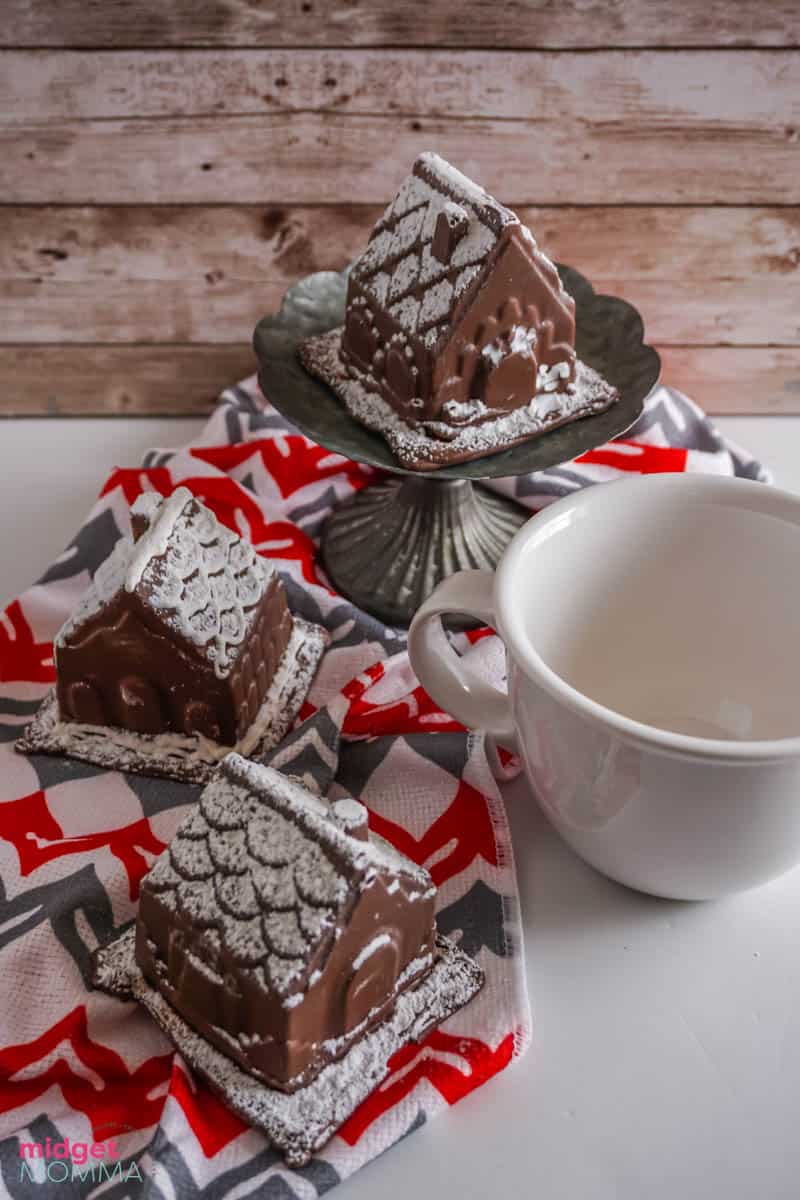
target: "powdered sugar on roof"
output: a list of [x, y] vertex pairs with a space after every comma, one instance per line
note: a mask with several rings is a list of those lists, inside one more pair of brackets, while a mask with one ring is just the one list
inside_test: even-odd
[[494, 198], [481, 186], [460, 171], [435, 152], [428, 151], [421, 154], [415, 164], [414, 171], [418, 171], [432, 183], [437, 184], [451, 194], [448, 198], [460, 204], [466, 203], [478, 209], [485, 216], [490, 213], [499, 224], [507, 224], [519, 220], [513, 212]]
[[302, 826], [308, 834], [318, 839], [367, 884], [374, 875], [374, 869], [388, 869], [405, 875], [419, 883], [430, 886], [432, 882], [428, 872], [397, 851], [387, 841], [372, 833], [368, 840], [352, 837], [330, 818], [329, 806], [295, 781], [272, 768], [235, 754], [226, 756], [223, 765], [228, 777], [269, 798], [270, 803]]
[[135, 544], [130, 538], [121, 538], [108, 560], [102, 565], [75, 613], [58, 634], [56, 644], [63, 644], [122, 590], [136, 595], [189, 644], [201, 650], [220, 678], [229, 674], [257, 614], [258, 607], [276, 568], [257, 554], [253, 546], [219, 522], [214, 513], [181, 486], [166, 499], [157, 493], [146, 493], [133, 504], [132, 515], [150, 522]]
[[92, 617], [103, 609], [123, 587], [133, 546], [131, 537], [123, 537], [118, 540], [109, 556], [98, 566], [92, 581], [74, 611], [61, 628], [55, 638], [55, 647], [62, 645]]
[[411, 895], [430, 895], [433, 885], [429, 875], [379, 839], [362, 840], [349, 834], [331, 818], [328, 804], [276, 770], [231, 754], [224, 761], [218, 777], [203, 791], [198, 808], [180, 826], [168, 850], [155, 863], [144, 884], [170, 911], [181, 913], [210, 934], [209, 951], [221, 945], [242, 965], [256, 971], [264, 988], [285, 997], [306, 979], [324, 944], [331, 941], [349, 897], [369, 885], [380, 871], [406, 878]]
[[[374, 229], [368, 245], [353, 267], [353, 276], [380, 307], [386, 304], [404, 332], [421, 337], [431, 348], [446, 333], [456, 305], [478, 279], [481, 267], [492, 251], [504, 226], [518, 223], [517, 217], [480, 187], [433, 152], [421, 155]], [[445, 262], [431, 252], [440, 214], [459, 230]]]

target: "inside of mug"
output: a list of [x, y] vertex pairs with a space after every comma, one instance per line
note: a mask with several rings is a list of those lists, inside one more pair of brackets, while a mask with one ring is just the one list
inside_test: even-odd
[[697, 737], [740, 740], [776, 739], [800, 735], [800, 529], [796, 512], [776, 504], [768, 513], [733, 498], [724, 502], [672, 489], [668, 504], [657, 490], [627, 491], [626, 502], [612, 496], [614, 485], [592, 489], [596, 497], [527, 545], [517, 577], [526, 635], [547, 665], [575, 689], [606, 707], [648, 725]]

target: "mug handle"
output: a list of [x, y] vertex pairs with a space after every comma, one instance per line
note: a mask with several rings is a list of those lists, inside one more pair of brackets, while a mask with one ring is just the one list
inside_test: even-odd
[[495, 614], [493, 600], [493, 572], [485, 570], [465, 570], [448, 577], [438, 585], [417, 611], [409, 629], [408, 648], [412, 668], [422, 685], [438, 706], [469, 728], [484, 731], [495, 741], [514, 752], [519, 750], [508, 696], [487, 682], [463, 663], [450, 644], [442, 623], [442, 615], [456, 614], [475, 618], [495, 628]]

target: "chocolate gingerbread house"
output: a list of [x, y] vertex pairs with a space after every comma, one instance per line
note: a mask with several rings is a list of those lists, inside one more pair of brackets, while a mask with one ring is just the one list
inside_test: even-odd
[[248, 1072], [274, 1088], [289, 1092], [306, 1085], [328, 1064], [342, 1057], [353, 1043], [390, 1014], [400, 993], [429, 974], [434, 962], [434, 886], [428, 874], [367, 829], [366, 809], [348, 797], [330, 805], [278, 771], [231, 754], [224, 759], [218, 777], [204, 789], [200, 802], [143, 881], [136, 933], [136, 959], [145, 977], [192, 1028]]
[[152, 491], [139, 496], [132, 509], [133, 538], [123, 537], [97, 572], [81, 603], [54, 640], [58, 706], [62, 721], [117, 727], [145, 734], [173, 733], [200, 734], [226, 745], [234, 745], [256, 718], [291, 635], [292, 623], [282, 584], [273, 565], [257, 554], [252, 544], [229, 530], [182, 486], [166, 498]]
[[562, 285], [557, 270], [516, 215], [434, 153], [422, 154], [374, 229], [367, 247], [350, 272], [341, 355], [410, 426], [423, 426], [430, 435], [449, 441], [460, 428], [484, 423], [530, 403], [539, 394], [553, 394], [567, 391], [575, 377], [575, 305]]

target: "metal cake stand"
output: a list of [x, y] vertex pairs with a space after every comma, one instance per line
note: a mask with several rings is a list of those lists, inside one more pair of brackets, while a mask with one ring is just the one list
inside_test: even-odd
[[336, 589], [363, 609], [392, 625], [407, 625], [417, 608], [443, 577], [465, 568], [494, 568], [511, 538], [531, 512], [481, 486], [477, 481], [525, 474], [558, 465], [623, 433], [635, 422], [660, 374], [660, 355], [644, 342], [643, 320], [633, 306], [618, 298], [595, 293], [590, 283], [573, 268], [558, 266], [561, 279], [576, 301], [576, 345], [577, 355], [619, 389], [621, 399], [607, 411], [573, 422], [493, 455], [423, 473], [408, 471], [397, 463], [383, 438], [355, 421], [328, 387], [308, 374], [296, 358], [300, 341], [343, 324], [348, 272], [320, 272], [301, 280], [288, 291], [278, 313], [261, 319], [254, 332], [261, 390], [285, 419], [313, 441], [352, 460], [376, 467], [386, 473], [338, 506], [327, 519], [320, 536], [323, 565]]

